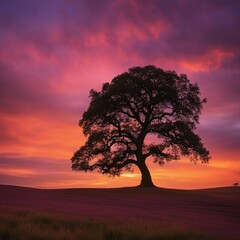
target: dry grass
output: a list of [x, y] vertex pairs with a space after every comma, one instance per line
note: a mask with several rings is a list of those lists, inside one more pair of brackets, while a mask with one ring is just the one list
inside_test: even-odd
[[151, 240], [215, 240], [220, 239], [203, 233], [202, 233], [197, 230], [183, 229], [176, 226], [172, 226], [165, 223], [158, 224], [154, 223], [125, 221], [100, 219], [84, 218], [73, 219], [55, 215], [45, 214], [38, 214], [31, 212], [20, 212], [0, 214], [0, 240], [76, 240], [125, 240], [142, 240], [146, 239]]

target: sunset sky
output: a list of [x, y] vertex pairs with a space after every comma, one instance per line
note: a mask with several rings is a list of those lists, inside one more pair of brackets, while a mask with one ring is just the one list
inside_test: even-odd
[[103, 82], [110, 82], [112, 78], [134, 66], [143, 66], [151, 64], [166, 70], [175, 70], [178, 74], [186, 73], [191, 81], [199, 85], [202, 98], [206, 97], [209, 101], [204, 106], [197, 131], [212, 156], [209, 164], [193, 164], [187, 159], [171, 162], [161, 166], [148, 162], [154, 182], [158, 187], [190, 189], [214, 187], [231, 185], [235, 182], [240, 182], [240, 29], [240, 1], [202, 0], [158, 0], [43, 0], [39, 1], [25, 0], [0, 0], [0, 178], [0, 184], [6, 184], [46, 188], [91, 187], [114, 187], [133, 186], [141, 183], [138, 169], [132, 174], [125, 173], [119, 178], [112, 178], [96, 173], [72, 172], [70, 159], [73, 153], [83, 144], [85, 140], [78, 122], [89, 103], [89, 91], [93, 88], [99, 90]]

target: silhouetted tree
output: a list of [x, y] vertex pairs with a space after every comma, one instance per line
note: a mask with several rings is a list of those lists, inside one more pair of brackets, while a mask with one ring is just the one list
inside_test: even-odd
[[[165, 71], [152, 65], [143, 67], [132, 67], [129, 71], [115, 77], [112, 82], [103, 84], [101, 92], [93, 90], [90, 91], [91, 102], [89, 108], [85, 111], [79, 124], [83, 128], [83, 132], [87, 139], [86, 143], [72, 156], [72, 169], [78, 171], [92, 171], [96, 169], [99, 173], [108, 174], [115, 176], [119, 176], [123, 170], [131, 171], [134, 164], [141, 170], [142, 177], [140, 186], [145, 187], [154, 187], [150, 173], [146, 164], [146, 159], [151, 158], [155, 163], [164, 164], [165, 161], [178, 160], [182, 154], [184, 156], [189, 156], [191, 160], [195, 162], [200, 159], [203, 162], [208, 162], [209, 158], [209, 153], [202, 144], [200, 137], [193, 132], [198, 122], [202, 107], [202, 104], [207, 100], [199, 98], [200, 92], [197, 84], [191, 84], [189, 80], [185, 74], [178, 75], [173, 71]], [[157, 142], [151, 142], [147, 136], [152, 135]]]
[[232, 185], [236, 187], [240, 185], [239, 184], [238, 182], [234, 182], [236, 183], [232, 183], [234, 184]]

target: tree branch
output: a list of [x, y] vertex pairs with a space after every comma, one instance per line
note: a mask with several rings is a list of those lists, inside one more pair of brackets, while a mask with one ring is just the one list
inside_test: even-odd
[[134, 118], [138, 121], [141, 126], [143, 123], [137, 113], [134, 109], [134, 108], [131, 104], [131, 102], [133, 102], [135, 105], [136, 103], [132, 101], [128, 101], [127, 100], [127, 104], [129, 108], [134, 116]]

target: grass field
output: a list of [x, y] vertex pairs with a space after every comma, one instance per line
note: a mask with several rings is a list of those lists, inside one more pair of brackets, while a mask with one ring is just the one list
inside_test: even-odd
[[100, 240], [123, 239], [178, 240], [212, 240], [216, 239], [231, 240], [239, 239], [240, 233], [240, 188], [224, 188], [204, 190], [186, 191], [162, 189], [142, 189], [134, 188], [112, 189], [79, 189], [45, 190], [7, 186], [0, 186], [0, 240], [15, 239], [24, 240], [32, 239], [36, 240], [45, 239], [53, 240], [58, 239], [93, 239]]
[[197, 240], [204, 239], [220, 239], [209, 234], [203, 233], [197, 230], [189, 229], [183, 229], [178, 227], [165, 224], [143, 222], [125, 221], [118, 221], [116, 220], [112, 221], [104, 219], [82, 218], [75, 219], [67, 218], [49, 214], [38, 214], [30, 212], [17, 212], [9, 215], [2, 215], [0, 222], [0, 239], [2, 240], [9, 239], [30, 240], [56, 239], [60, 240], [77, 239], [96, 240], [127, 239], [137, 239], [141, 240], [146, 239], [155, 240], [159, 239], [174, 240], [179, 240], [184, 239], [188, 240], [193, 239]]

